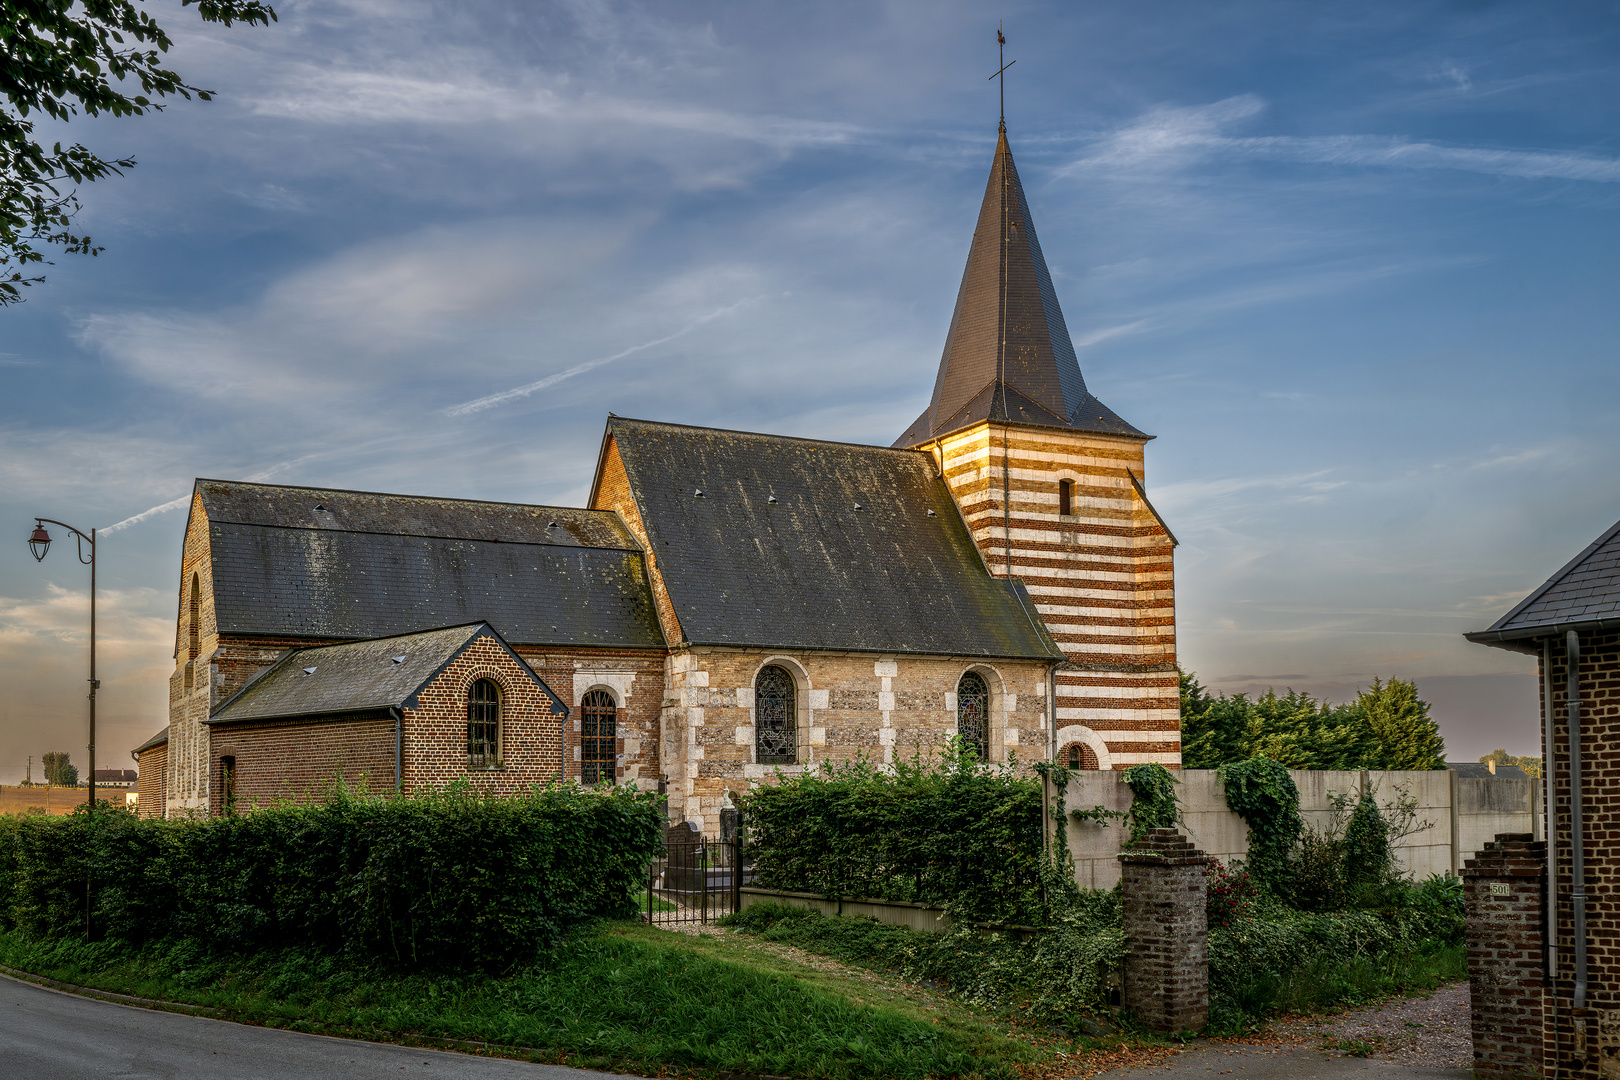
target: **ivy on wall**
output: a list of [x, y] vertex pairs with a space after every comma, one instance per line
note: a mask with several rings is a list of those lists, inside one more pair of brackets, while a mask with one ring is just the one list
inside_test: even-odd
[[1298, 789], [1287, 768], [1275, 759], [1256, 757], [1244, 761], [1222, 764], [1217, 771], [1228, 807], [1243, 817], [1248, 827], [1249, 852], [1248, 864], [1258, 877], [1267, 882], [1278, 882], [1287, 869], [1290, 855], [1298, 844], [1303, 830]]

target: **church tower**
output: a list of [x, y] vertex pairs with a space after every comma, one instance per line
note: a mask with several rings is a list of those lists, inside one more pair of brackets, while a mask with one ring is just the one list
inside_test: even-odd
[[1147, 436], [1106, 407], [1086, 387], [1035, 232], [1003, 124], [931, 401], [895, 446], [933, 453], [992, 573], [1023, 582], [1067, 660], [1056, 673], [1056, 760], [1092, 768], [1123, 768], [1146, 761], [1179, 767], [1180, 751], [1172, 554], [1176, 541], [1146, 497], [1144, 462]]

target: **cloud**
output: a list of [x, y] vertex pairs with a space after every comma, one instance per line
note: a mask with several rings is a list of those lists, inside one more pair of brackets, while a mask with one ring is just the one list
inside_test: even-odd
[[1393, 167], [1413, 169], [1445, 169], [1519, 178], [1572, 180], [1600, 183], [1620, 183], [1620, 159], [1575, 153], [1453, 146], [1395, 136], [1345, 134], [1306, 136], [1237, 136], [1225, 134], [1227, 128], [1260, 115], [1266, 106], [1258, 96], [1246, 93], [1203, 106], [1155, 108], [1124, 127], [1100, 138], [1089, 152], [1057, 171], [1058, 175], [1182, 168], [1200, 158], [1216, 157], [1257, 159], [1351, 167]]
[[745, 299], [718, 309], [697, 318], [674, 332], [647, 342], [627, 348], [611, 355], [580, 363], [563, 371], [521, 386], [462, 403], [446, 410], [449, 416], [464, 416], [490, 408], [515, 399], [525, 398], [542, 389], [546, 389], [574, 376], [649, 349], [675, 340], [724, 315], [730, 314], [751, 301]]
[[165, 503], [157, 505], [100, 530], [100, 535], [107, 535], [141, 523], [158, 515], [166, 513], [188, 506], [191, 500], [190, 493]]

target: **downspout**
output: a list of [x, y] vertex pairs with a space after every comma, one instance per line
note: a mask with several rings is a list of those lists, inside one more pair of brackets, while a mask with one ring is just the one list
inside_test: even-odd
[[1580, 729], [1579, 635], [1577, 630], [1568, 630], [1566, 637], [1566, 652], [1568, 667], [1567, 697], [1569, 726], [1572, 864], [1572, 901], [1575, 977], [1573, 1008], [1579, 1010], [1585, 1008], [1587, 988], [1586, 896], [1584, 890], [1584, 852]]
[[394, 719], [395, 752], [394, 773], [394, 783], [396, 796], [403, 793], [403, 730], [402, 713], [398, 707], [390, 707], [388, 711]]
[[[1542, 687], [1544, 732], [1543, 781], [1544, 810], [1543, 833], [1546, 844], [1546, 887], [1543, 924], [1543, 937], [1545, 944], [1545, 986], [1553, 990], [1558, 974], [1556, 822], [1553, 796], [1554, 720], [1552, 669], [1552, 637], [1542, 639]], [[1558, 1076], [1558, 1053], [1557, 997], [1554, 991], [1551, 996], [1554, 1077]]]

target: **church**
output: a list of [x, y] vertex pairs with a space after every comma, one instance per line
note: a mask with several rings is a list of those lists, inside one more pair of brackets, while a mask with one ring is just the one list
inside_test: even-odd
[[1172, 535], [1146, 494], [1145, 435], [1102, 403], [1085, 383], [1038, 240], [1003, 123], [929, 406], [890, 447], [868, 446], [608, 416], [587, 509], [197, 479], [183, 545], [168, 727], [136, 749], [143, 815], [225, 814], [282, 799], [319, 798], [336, 784], [373, 793], [426, 791], [461, 779], [486, 792], [516, 792], [559, 780], [666, 790], [671, 818], [713, 834], [727, 796], [772, 778], [862, 756], [879, 763], [935, 753], [953, 736], [986, 760], [1104, 769], [1180, 761]]

